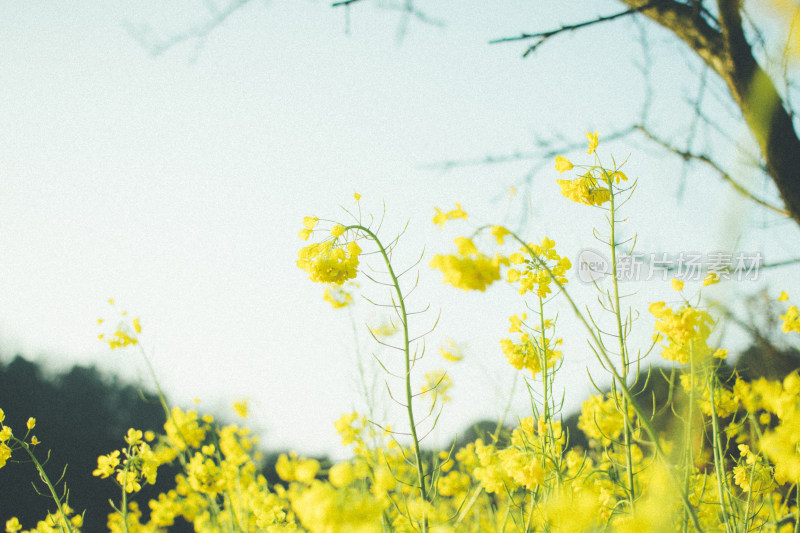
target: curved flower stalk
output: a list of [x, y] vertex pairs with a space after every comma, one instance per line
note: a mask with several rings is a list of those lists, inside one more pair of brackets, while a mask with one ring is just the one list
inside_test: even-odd
[[[399, 279], [411, 269], [396, 273], [390, 257], [399, 237], [386, 244], [378, 237], [377, 232], [354, 216], [355, 222], [349, 225], [333, 222], [324, 239], [303, 248], [298, 252], [297, 266], [307, 272], [311, 281], [326, 284], [329, 291], [356, 277], [359, 272], [359, 263], [362, 249], [357, 241], [369, 241], [377, 248], [377, 252], [381, 257], [389, 279], [385, 282], [370, 279], [388, 286], [392, 292], [389, 304], [384, 304], [395, 310], [403, 335], [402, 345], [395, 347], [402, 352], [404, 369], [400, 377], [404, 384], [405, 406], [414, 456], [413, 462], [417, 473], [417, 486], [420, 502], [418, 513], [409, 513], [409, 517], [415, 515], [422, 531], [428, 531], [428, 508], [431, 504], [432, 496], [429, 485], [430, 473], [426, 473], [420, 446], [419, 425], [414, 409], [414, 399], [416, 395], [412, 392], [412, 368], [421, 355], [416, 350], [412, 353], [411, 344], [415, 339], [410, 338], [409, 313], [406, 306], [408, 292], [404, 292]], [[317, 217], [306, 217], [303, 222], [304, 226], [299, 235], [302, 239], [307, 239], [316, 232], [321, 231], [316, 227], [320, 221]], [[437, 391], [441, 394], [441, 386], [447, 376], [439, 376], [429, 389], [424, 387], [423, 391]], [[379, 343], [390, 346], [379, 339], [370, 331], [374, 339]], [[356, 194], [355, 199], [360, 208], [360, 195]], [[392, 375], [385, 366], [381, 363], [384, 369]]]

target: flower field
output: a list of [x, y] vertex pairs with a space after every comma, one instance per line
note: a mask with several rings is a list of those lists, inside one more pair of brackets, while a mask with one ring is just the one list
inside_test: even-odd
[[[416, 287], [414, 270], [391, 261], [397, 238], [385, 240], [375, 219], [363, 213], [360, 194], [341, 220], [310, 216], [302, 220], [297, 266], [325, 287], [323, 297], [335, 308], [347, 307], [359, 293], [355, 282], [384, 286], [387, 301], [372, 302], [392, 310], [391, 337], [375, 328], [363, 333], [400, 354], [397, 364], [376, 360], [397, 387], [388, 393], [404, 416], [405, 427], [391, 427], [362, 413], [346, 413], [332, 423], [352, 457], [332, 465], [293, 454], [282, 455], [275, 466], [282, 483], [269, 484], [262, 474], [257, 440], [246, 427], [218, 424], [212, 416], [169, 406], [159, 388], [165, 419], [162, 434], [132, 428], [120, 438], [120, 447], [99, 457], [93, 475], [119, 487], [119, 498], [109, 503], [108, 530], [117, 533], [156, 533], [186, 521], [198, 532], [310, 532], [314, 533], [421, 532], [800, 532], [797, 503], [800, 479], [800, 374], [796, 371], [781, 380], [748, 380], [718, 371], [728, 351], [711, 340], [718, 318], [701, 294], [688, 294], [679, 278], [670, 282], [680, 305], [652, 302], [647, 309], [630, 310], [622, 306], [615, 259], [632, 245], [617, 238], [622, 204], [635, 200], [636, 183], [613, 158], [600, 158], [598, 134], [587, 133], [589, 165], [556, 158], [555, 171], [569, 178], [556, 180], [565, 200], [584, 205], [587, 217], [598, 217], [597, 233], [611, 259], [610, 288], [598, 289], [598, 309], [582, 309], [569, 294], [574, 266], [552, 238], [540, 235], [534, 243], [501, 225], [471, 226], [468, 212], [458, 203], [452, 211], [435, 210], [434, 224], [465, 228], [452, 253], [435, 255], [428, 265], [453, 289], [481, 292], [494, 283], [510, 283], [518, 293], [521, 312], [510, 317], [506, 338], [497, 338], [505, 362], [524, 375], [531, 410], [510, 430], [500, 424], [494, 432], [458, 448], [433, 450], [423, 447], [424, 432], [437, 422], [452, 382], [445, 365], [462, 363], [457, 349], [442, 348], [444, 369], [421, 375], [414, 367], [423, 353], [406, 299]], [[564, 423], [554, 381], [564, 359], [558, 313], [575, 315], [589, 344], [612, 385], [609, 391], [599, 389], [583, 403], [578, 425], [588, 445], [576, 446]], [[5, 531], [79, 532], [84, 524], [81, 510], [69, 507], [68, 489], [44, 473], [47, 442], [38, 442], [34, 418], [23, 428], [3, 426], [4, 412], [0, 408], [0, 469], [10, 460], [31, 463], [31, 478], [51, 500], [53, 511], [37, 524], [21, 524], [15, 517], [5, 523]], [[156, 376], [139, 341], [142, 324], [124, 314], [112, 331], [99, 335], [112, 349], [140, 351], [158, 387]], [[137, 497], [143, 486], [154, 483], [163, 464], [180, 465], [173, 488], [146, 502]], [[629, 345], [635, 312], [656, 318], [650, 345]], [[780, 293], [783, 332], [792, 337], [800, 333], [800, 313], [785, 291]], [[648, 383], [663, 381], [670, 394], [663, 398], [647, 394]], [[723, 282], [717, 274], [709, 273], [702, 286]], [[247, 405], [236, 404], [239, 415], [246, 416]], [[656, 362], [662, 370], [645, 371]]]

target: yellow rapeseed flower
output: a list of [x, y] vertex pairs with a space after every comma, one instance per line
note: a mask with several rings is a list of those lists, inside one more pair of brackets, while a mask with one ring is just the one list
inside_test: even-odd
[[663, 347], [662, 356], [667, 360], [671, 360], [683, 364], [688, 363], [692, 357], [698, 362], [713, 352], [707, 343], [714, 321], [708, 312], [686, 305], [675, 311], [665, 306], [665, 302], [656, 302], [649, 305], [649, 310], [657, 319], [655, 327], [656, 334], [654, 338], [658, 342], [665, 340], [668, 344]]
[[245, 400], [238, 401], [233, 404], [233, 408], [237, 415], [241, 418], [246, 418], [248, 415], [249, 406], [248, 408], [248, 402], [245, 398]]
[[475, 256], [460, 257], [455, 255], [435, 255], [429, 266], [443, 271], [443, 281], [463, 290], [474, 290], [485, 291], [486, 287], [500, 279], [500, 265], [508, 265], [508, 259], [497, 254], [492, 258], [480, 253]]
[[138, 444], [142, 441], [143, 434], [141, 430], [137, 430], [133, 428], [129, 428], [126, 435], [124, 439], [130, 446], [134, 446]]
[[342, 462], [334, 465], [329, 469], [329, 475], [328, 473], [329, 480], [334, 487], [338, 488], [342, 488], [347, 486], [354, 481], [355, 477], [352, 465], [348, 462]]
[[351, 241], [344, 247], [334, 245], [333, 240], [320, 243], [313, 243], [301, 249], [298, 253], [297, 267], [308, 272], [310, 280], [320, 283], [328, 283], [340, 285], [348, 280], [356, 277], [359, 264], [359, 256], [362, 250], [355, 241]]
[[11, 449], [4, 443], [0, 443], [0, 469], [5, 465], [7, 461], [11, 456]]
[[102, 478], [106, 478], [112, 475], [117, 467], [120, 463], [119, 454], [120, 456], [120, 450], [115, 450], [108, 454], [99, 456], [97, 460], [98, 466], [93, 472], [93, 476], [97, 476]]
[[609, 190], [589, 173], [574, 180], [565, 180], [557, 179], [556, 181], [560, 187], [562, 195], [574, 202], [592, 206], [599, 206], [610, 201], [611, 194]]
[[350, 305], [353, 301], [352, 295], [348, 289], [343, 286], [339, 286], [332, 284], [325, 288], [323, 295], [323, 299], [332, 305], [335, 310]]
[[425, 374], [425, 381], [421, 389], [422, 396], [432, 395], [434, 400], [435, 401], [448, 402], [451, 398], [448, 393], [448, 391], [452, 385], [452, 379], [442, 370], [436, 370]]
[[22, 527], [17, 517], [13, 517], [5, 522], [5, 529], [6, 533], [16, 533], [22, 529]]
[[509, 230], [502, 226], [494, 225], [491, 229], [491, 233], [496, 239], [498, 245], [503, 245], [505, 237], [511, 233]]
[[439, 209], [434, 207], [436, 214], [433, 218], [433, 223], [439, 226], [440, 230], [448, 220], [459, 219], [467, 219], [468, 215], [464, 212], [460, 204], [456, 202], [456, 209], [448, 212], [443, 212]]
[[521, 248], [519, 253], [511, 254], [508, 259], [511, 264], [524, 265], [524, 270], [513, 268], [507, 272], [507, 280], [512, 283], [519, 282], [519, 294], [523, 295], [527, 292], [535, 290], [536, 294], [543, 298], [552, 292], [550, 285], [552, 279], [551, 274], [562, 285], [567, 283], [566, 273], [571, 267], [571, 263], [568, 258], [558, 255], [555, 249], [555, 240], [544, 237], [539, 245], [531, 243]]
[[791, 305], [787, 310], [787, 312], [779, 317], [783, 321], [782, 330], [784, 333], [795, 332], [800, 333], [800, 314], [796, 305]]
[[574, 167], [570, 161], [564, 157], [559, 155], [555, 160], [555, 169], [560, 173], [570, 170]]
[[593, 154], [598, 146], [599, 142], [598, 132], [596, 130], [594, 133], [586, 132], [586, 136], [588, 140], [588, 149], [587, 154]]

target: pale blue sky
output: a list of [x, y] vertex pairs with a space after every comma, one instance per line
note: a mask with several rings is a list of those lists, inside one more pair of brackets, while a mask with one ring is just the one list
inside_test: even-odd
[[[571, 259], [592, 242], [591, 226], [603, 224], [602, 214], [571, 204], [559, 195], [551, 160], [543, 162], [529, 189], [522, 185], [533, 162], [470, 167], [444, 172], [423, 167], [439, 161], [531, 150], [537, 139], [560, 135], [580, 143], [586, 131], [612, 131], [636, 115], [644, 84], [631, 59], [642, 60], [632, 24], [623, 21], [555, 39], [532, 58], [521, 60], [521, 45], [487, 45], [487, 40], [576, 20], [583, 2], [509, 2], [488, 8], [485, 2], [440, 2], [425, 9], [447, 24], [441, 29], [412, 22], [402, 43], [395, 38], [400, 16], [366, 6], [352, 11], [348, 36], [342, 13], [315, 1], [254, 2], [231, 17], [199, 47], [187, 42], [154, 59], [124, 29], [149, 25], [154, 35], [169, 36], [201, 20], [202, 2], [187, 1], [163, 7], [161, 2], [7, 3], [0, 5], [0, 322], [0, 347], [6, 358], [18, 350], [60, 369], [79, 361], [148, 382], [142, 364], [130, 353], [110, 353], [97, 339], [96, 317], [111, 315], [105, 300], [112, 297], [142, 321], [153, 364], [171, 400], [187, 405], [196, 397], [210, 410], [250, 397], [254, 427], [263, 432], [266, 445], [340, 454], [332, 424], [340, 414], [361, 406], [350, 322], [346, 312], [333, 311], [295, 264], [302, 216], [337, 217], [358, 190], [364, 210], [379, 214], [385, 201], [387, 238], [410, 222], [398, 259], [411, 261], [425, 248], [417, 302], [430, 302], [433, 310], [420, 320], [420, 330], [443, 313], [419, 372], [443, 365], [435, 350], [448, 336], [467, 346], [464, 362], [447, 368], [456, 384], [437, 433], [441, 439], [479, 417], [495, 417], [502, 411], [513, 376], [496, 342], [507, 334], [507, 316], [525, 309], [511, 287], [497, 287], [476, 296], [445, 287], [427, 265], [433, 254], [450, 252], [452, 238], [482, 223], [501, 222], [514, 226], [527, 202], [531, 213], [523, 233], [533, 241], [548, 234]], [[737, 250], [761, 251], [770, 262], [796, 255], [796, 226], [773, 219], [745, 203], [709, 175], [686, 184], [682, 203], [675, 198], [681, 165], [633, 140], [601, 145], [601, 153], [631, 158], [627, 172], [641, 183], [630, 209], [630, 228], [640, 231], [640, 251], [702, 251], [733, 247], [732, 240], [745, 231]], [[686, 59], [661, 31], [651, 33], [656, 93], [653, 120], [678, 135], [684, 123], [665, 122], [695, 87]], [[579, 331], [562, 307], [569, 406], [576, 406], [587, 394], [585, 368], [593, 363]], [[460, 201], [475, 221], [439, 232], [431, 223], [434, 205], [446, 209]], [[376, 349], [361, 323], [378, 318], [364, 303], [354, 312], [363, 356]], [[673, 297], [664, 282], [637, 285], [642, 302]], [[761, 282], [718, 288], [720, 298], [761, 288]], [[525, 416], [526, 396], [518, 386], [512, 414]], [[575, 284], [575, 296], [590, 304], [594, 296], [588, 286]], [[402, 413], [387, 400], [390, 416], [402, 430]], [[637, 326], [648, 339], [653, 322], [645, 315]], [[517, 185], [521, 193], [509, 203], [508, 190]], [[608, 1], [595, 9], [611, 12], [617, 5]]]

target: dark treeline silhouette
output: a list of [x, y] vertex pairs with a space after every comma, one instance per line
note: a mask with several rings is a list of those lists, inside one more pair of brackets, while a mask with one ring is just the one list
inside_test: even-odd
[[[141, 392], [139, 388], [102, 374], [94, 367], [75, 366], [66, 372], [52, 376], [45, 375], [40, 366], [17, 355], [9, 364], [0, 363], [0, 406], [6, 414], [4, 424], [10, 426], [16, 436], [23, 437], [29, 416], [36, 418], [36, 425], [32, 433], [42, 442], [34, 448], [39, 461], [48, 460], [44, 468], [52, 482], [64, 477], [57, 487], [60, 494], [66, 487], [69, 491], [68, 504], [79, 513], [85, 510], [83, 531], [105, 531], [110, 500], [120, 502], [120, 491], [112, 479], [101, 479], [91, 475], [97, 464], [97, 456], [124, 447], [124, 436], [129, 428], [162, 431], [165, 415], [156, 395]], [[32, 528], [50, 512], [55, 511], [55, 504], [47, 493], [47, 488], [40, 480], [34, 466], [22, 451], [17, 451], [0, 471], [0, 525], [13, 516], [18, 517], [25, 528]], [[166, 466], [159, 469], [157, 486], [145, 486], [137, 499], [144, 513], [148, 511], [147, 500], [174, 485], [175, 470]]]
[[[17, 437], [24, 437], [28, 417], [35, 417], [36, 425], [32, 432], [41, 442], [34, 448], [37, 459], [45, 463], [45, 470], [52, 481], [61, 480], [56, 487], [60, 496], [68, 488], [68, 504], [79, 514], [85, 511], [83, 532], [107, 531], [107, 517], [111, 510], [109, 499], [119, 505], [121, 491], [112, 478], [101, 479], [91, 474], [97, 467], [97, 456], [125, 447], [124, 436], [130, 427], [164, 433], [165, 414], [157, 396], [112, 376], [105, 375], [93, 367], [75, 366], [65, 372], [52, 375], [44, 372], [40, 366], [17, 355], [9, 364], [0, 361], [0, 406], [6, 414], [4, 425], [10, 426]], [[16, 451], [9, 462], [0, 470], [0, 526], [15, 515], [25, 528], [32, 528], [50, 512], [55, 512], [55, 505], [34, 466], [22, 451]], [[156, 485], [143, 485], [142, 489], [134, 498], [146, 520], [149, 515], [148, 501], [175, 487], [175, 476], [181, 471], [176, 461], [174, 465], [159, 466]], [[261, 472], [270, 484], [281, 482], [274, 467], [281, 451], [265, 452]], [[175, 533], [194, 531], [192, 525], [179, 518], [168, 530]], [[325, 457], [317, 457], [323, 465], [331, 464]]]

